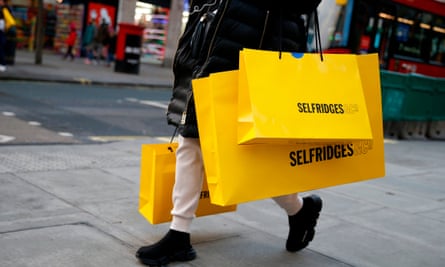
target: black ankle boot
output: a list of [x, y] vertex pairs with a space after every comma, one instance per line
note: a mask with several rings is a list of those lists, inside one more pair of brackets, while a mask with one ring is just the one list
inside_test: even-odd
[[149, 246], [142, 247], [137, 251], [136, 256], [143, 264], [151, 266], [162, 266], [174, 261], [188, 261], [192, 260], [196, 258], [196, 253], [191, 245], [190, 240], [190, 235], [187, 233], [174, 230], [170, 230], [161, 240], [154, 244]]
[[286, 244], [286, 249], [291, 252], [295, 252], [300, 250], [308, 246], [309, 242], [312, 241], [315, 233], [315, 228], [319, 214], [322, 208], [322, 201], [320, 197], [316, 195], [312, 195], [307, 197], [303, 198], [303, 205], [300, 211], [294, 215], [289, 216], [289, 233], [288, 238]]

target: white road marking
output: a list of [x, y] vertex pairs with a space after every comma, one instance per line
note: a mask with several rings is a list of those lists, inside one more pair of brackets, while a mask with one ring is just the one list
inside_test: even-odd
[[72, 133], [66, 132], [59, 132], [57, 133], [61, 136], [67, 137], [71, 137], [74, 135]]
[[116, 136], [89, 136], [88, 138], [93, 141], [100, 142], [120, 141], [137, 140], [145, 139], [149, 139], [153, 138], [164, 142], [170, 142], [171, 138], [172, 137], [164, 136]]
[[7, 116], [11, 117], [15, 116], [15, 113], [6, 111], [1, 113], [5, 116]]
[[163, 109], [167, 109], [168, 105], [160, 103], [160, 102], [144, 100], [142, 100], [138, 102], [145, 105], [153, 106], [154, 107], [158, 107]]
[[[167, 137], [168, 136], [164, 137], [155, 137], [156, 139], [164, 142], [169, 142], [171, 141], [171, 137]], [[177, 142], [176, 137], [173, 141], [173, 142]]]
[[0, 135], [0, 143], [6, 143], [16, 139], [15, 137], [3, 135]]
[[34, 126], [41, 126], [41, 123], [40, 123], [36, 121], [29, 121], [28, 124]]
[[151, 107], [156, 107], [164, 109], [167, 109], [168, 105], [158, 101], [142, 100], [141, 100], [134, 98], [127, 98], [124, 100], [131, 102], [135, 102], [144, 105], [153, 106]]
[[124, 100], [131, 102], [138, 102], [139, 100], [135, 98], [127, 98]]
[[397, 140], [389, 139], [384, 139], [384, 143], [391, 144], [396, 144], [399, 142]]

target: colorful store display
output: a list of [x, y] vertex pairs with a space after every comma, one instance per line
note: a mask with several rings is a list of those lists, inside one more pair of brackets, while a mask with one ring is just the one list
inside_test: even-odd
[[141, 61], [144, 62], [157, 63], [161, 63], [164, 58], [167, 30], [169, 9], [156, 6], [149, 4], [138, 2], [136, 8], [136, 12], [135, 23], [143, 27], [144, 27], [143, 38]]
[[[74, 26], [78, 32], [77, 36], [81, 36], [83, 19], [84, 9], [84, 5], [73, 5], [59, 4], [56, 8], [57, 15], [57, 19], [56, 33], [53, 47], [56, 51], [61, 53], [65, 52], [66, 47], [65, 42], [68, 36], [70, 31], [70, 27]], [[76, 43], [74, 46], [76, 55], [79, 51], [79, 44], [80, 38], [77, 38]]]

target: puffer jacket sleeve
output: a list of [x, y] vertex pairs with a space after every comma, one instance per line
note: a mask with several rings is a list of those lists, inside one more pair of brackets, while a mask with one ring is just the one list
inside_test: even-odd
[[[200, 18], [200, 13], [192, 13], [189, 17], [184, 31], [178, 42], [178, 47], [175, 54], [173, 69], [174, 75], [175, 76], [172, 96], [170, 100], [167, 112], [167, 122], [172, 125], [179, 126], [181, 123], [182, 115], [187, 106], [188, 101], [191, 96], [191, 82], [193, 70], [197, 63], [195, 59], [191, 56], [190, 41], [193, 35], [194, 30]], [[199, 2], [205, 2], [202, 0], [193, 0], [192, 4]]]

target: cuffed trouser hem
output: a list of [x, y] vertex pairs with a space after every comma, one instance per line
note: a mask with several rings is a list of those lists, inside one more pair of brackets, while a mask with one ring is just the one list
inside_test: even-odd
[[287, 215], [291, 216], [294, 215], [300, 211], [303, 205], [303, 199], [296, 193], [294, 194], [287, 195], [276, 197], [272, 199], [282, 208], [286, 211]]
[[193, 220], [193, 218], [183, 218], [179, 216], [173, 216], [173, 219], [170, 226], [170, 229], [182, 232], [190, 233], [191, 224]]

